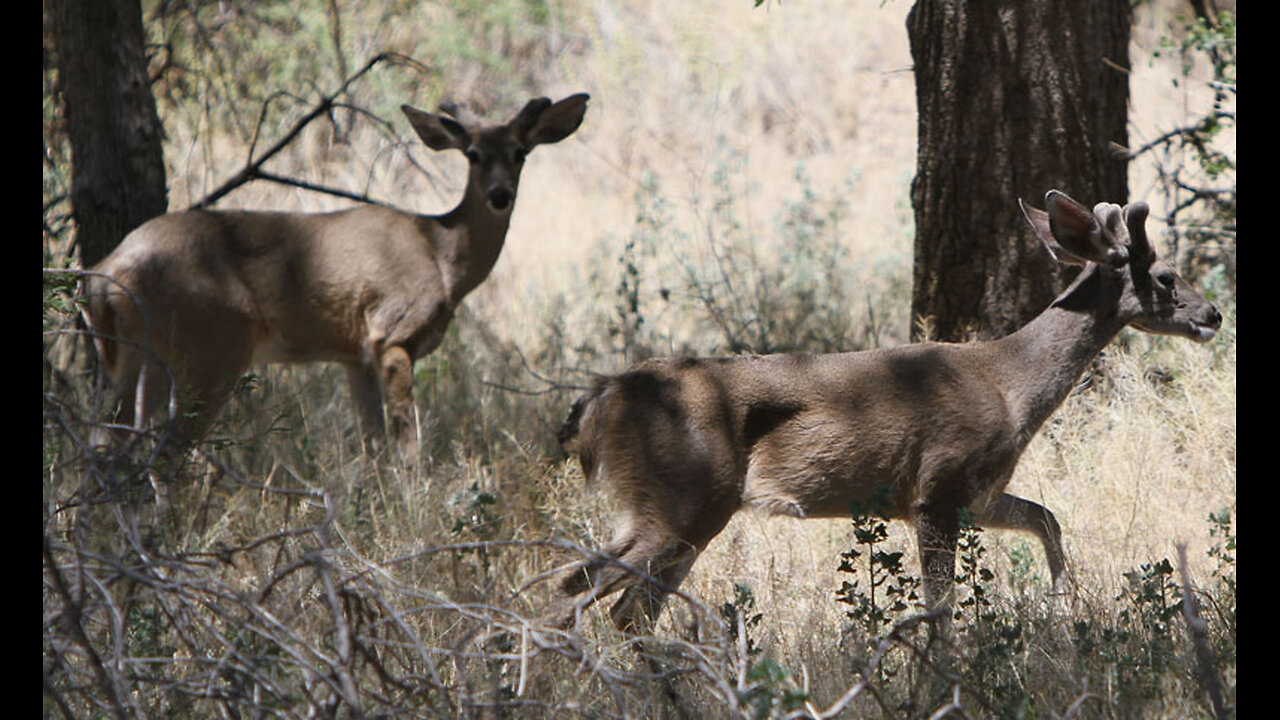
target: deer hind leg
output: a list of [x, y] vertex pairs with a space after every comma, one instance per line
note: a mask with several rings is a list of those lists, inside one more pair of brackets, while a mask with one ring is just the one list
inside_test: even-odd
[[578, 614], [600, 599], [634, 583], [637, 579], [631, 569], [649, 573], [653, 560], [660, 556], [666, 541], [665, 533], [646, 523], [638, 526], [632, 523], [622, 531], [594, 557], [575, 566], [562, 580], [558, 589], [559, 596], [552, 614], [552, 622], [558, 627], [567, 627], [573, 624]]
[[[110, 455], [120, 452], [130, 453], [148, 431], [148, 422], [151, 418], [169, 420], [170, 397], [178, 386], [178, 381], [170, 371], [168, 364], [133, 347], [122, 346], [117, 349], [112, 367], [104, 369], [109, 387], [105, 388], [110, 398], [111, 406], [105, 409], [107, 424], [96, 425], [89, 434], [90, 447]], [[173, 407], [174, 428], [178, 428], [187, 408], [176, 402]]]
[[[175, 370], [178, 414], [175, 425], [179, 442], [187, 444], [197, 442], [206, 435], [237, 388], [252, 362], [253, 351], [251, 322], [246, 314], [232, 308], [212, 308], [188, 320], [189, 324], [176, 331], [173, 347], [167, 359]], [[164, 373], [163, 382], [168, 384], [169, 376]]]
[[674, 543], [666, 546], [654, 566], [661, 568], [650, 572], [652, 578], [640, 578], [623, 590], [622, 595], [609, 610], [613, 624], [621, 631], [632, 634], [648, 634], [657, 620], [670, 593], [677, 589], [687, 575], [699, 554], [697, 549], [683, 543]]
[[1041, 541], [1050, 570], [1055, 591], [1062, 591], [1068, 579], [1062, 546], [1060, 525], [1050, 510], [1035, 502], [1004, 493], [989, 505], [978, 518], [979, 524], [985, 527], [1018, 530], [1034, 534]]
[[113, 379], [120, 399], [117, 422], [136, 424], [159, 416], [171, 421], [172, 451], [180, 455], [207, 434], [250, 366], [252, 355], [251, 333], [247, 318], [238, 313], [209, 310], [191, 318], [181, 326], [173, 325], [153, 334], [150, 345], [120, 347]]
[[[167, 402], [170, 384], [170, 374], [166, 365], [154, 360], [147, 361], [139, 349], [124, 344], [112, 344], [112, 364], [104, 369], [110, 385], [109, 391], [114, 402], [109, 414], [113, 424], [123, 427], [136, 426], [139, 419], [144, 420], [158, 413]], [[123, 433], [102, 433], [95, 431], [90, 442], [95, 446], [109, 447], [120, 444], [124, 438]]]
[[142, 425], [168, 405], [171, 388], [177, 384], [169, 363], [158, 356], [152, 343], [145, 339], [147, 327], [135, 297], [101, 287], [102, 282], [90, 283], [86, 320], [100, 364], [99, 368], [112, 404], [107, 410], [109, 421], [120, 429], [94, 428], [90, 436], [90, 445], [104, 450], [124, 447], [135, 435], [126, 428]]
[[691, 568], [704, 542], [696, 544], [656, 523], [640, 521], [630, 525], [602, 550], [600, 555], [573, 568], [561, 583], [551, 620], [558, 627], [569, 627], [580, 612], [602, 598], [619, 591], [624, 593], [611, 609], [610, 614], [614, 625], [625, 632], [638, 633], [647, 631], [657, 619], [669, 593], [677, 588]]

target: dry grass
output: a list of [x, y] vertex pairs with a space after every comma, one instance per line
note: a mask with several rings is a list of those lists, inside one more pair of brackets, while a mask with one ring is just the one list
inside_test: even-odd
[[[287, 716], [391, 712], [424, 717], [648, 717], [674, 710], [651, 666], [594, 613], [578, 635], [529, 632], [548, 583], [531, 581], [606, 539], [609, 499], [588, 488], [550, 440], [572, 391], [522, 395], [503, 388], [548, 389], [529, 369], [568, 385], [625, 362], [606, 335], [624, 242], [647, 229], [662, 241], [641, 263], [647, 340], [708, 349], [718, 340], [684, 316], [692, 306], [657, 299], [682, 280], [668, 257], [707, 258], [709, 239], [729, 232], [712, 202], [726, 167], [738, 236], [756, 238], [763, 258], [787, 242], [778, 218], [809, 187], [814, 207], [841, 207], [837, 239], [848, 252], [849, 307], [859, 327], [872, 311], [886, 324], [877, 342], [895, 345], [906, 337], [905, 286], [887, 279], [909, 277], [910, 216], [907, 192], [914, 165], [914, 98], [904, 23], [908, 3], [705, 4], [661, 0], [640, 4], [566, 3], [521, 84], [464, 63], [437, 68], [443, 79], [406, 98], [413, 74], [363, 89], [370, 106], [431, 105], [443, 86], [510, 113], [530, 90], [556, 96], [586, 89], [593, 97], [585, 125], [569, 142], [535, 152], [526, 171], [507, 247], [491, 280], [473, 295], [444, 348], [419, 366], [419, 399], [431, 437], [431, 458], [418, 473], [376, 465], [358, 456], [342, 374], [327, 368], [273, 368], [231, 409], [207, 455], [164, 488], [167, 504], [155, 504], [148, 482], [89, 461], [76, 441], [93, 420], [82, 347], [63, 316], [45, 338], [45, 713], [137, 714], [200, 717], [231, 711]], [[1206, 586], [1220, 564], [1209, 556], [1208, 513], [1235, 506], [1235, 328], [1233, 307], [1224, 333], [1209, 348], [1126, 333], [1109, 351], [1091, 387], [1072, 396], [1031, 446], [1009, 489], [1055, 510], [1079, 587], [1070, 616], [1041, 616], [1046, 574], [1038, 545], [1014, 534], [983, 535], [1003, 616], [1026, 618], [1027, 646], [1020, 657], [1034, 715], [1065, 714], [1080, 697], [1083, 717], [1115, 717], [1137, 707], [1150, 716], [1207, 715], [1186, 672], [1155, 673], [1165, 700], [1136, 700], [1100, 686], [1120, 676], [1087, 664], [1068, 617], [1111, 628], [1125, 608], [1126, 574], [1188, 546], [1191, 576]], [[665, 662], [688, 673], [671, 682], [694, 717], [750, 716], [746, 690], [807, 686], [811, 713], [830, 706], [859, 681], [868, 653], [837, 602], [839, 553], [851, 545], [850, 523], [742, 515], [711, 545], [656, 632]], [[318, 128], [275, 169], [370, 193], [424, 213], [445, 209], [460, 194], [461, 159], [408, 150], [430, 173], [419, 175], [385, 134], [358, 132], [350, 146], [331, 145]], [[171, 206], [186, 206], [227, 175], [243, 159], [243, 143], [192, 124], [170, 127]], [[1134, 127], [1148, 134], [1195, 102], [1167, 92], [1168, 65], [1134, 62]], [[715, 620], [739, 583], [750, 585], [762, 622], [752, 633], [761, 654], [745, 656]], [[263, 184], [232, 195], [226, 206], [321, 210], [346, 203]], [[385, 31], [351, 22], [352, 43], [409, 51], [420, 40], [405, 22]], [[898, 692], [894, 682], [877, 681], [849, 704], [855, 718], [879, 712], [872, 688]], [[787, 680], [747, 680], [747, 666], [767, 656], [791, 673]], [[655, 198], [664, 204], [663, 222], [639, 227], [636, 215]], [[1150, 43], [1164, 20], [1143, 13], [1136, 43]], [[963, 698], [971, 716], [1014, 714], [1016, 707], [987, 713], [971, 687]], [[894, 524], [889, 544], [915, 557], [906, 527]], [[935, 709], [951, 699], [945, 687], [915, 709]], [[1146, 168], [1134, 167], [1134, 196], [1150, 185]], [[895, 644], [883, 662], [909, 654]]]
[[[65, 631], [61, 611], [78, 607], [85, 631], [135, 693], [123, 706], [156, 714], [203, 716], [223, 706], [291, 715], [337, 707], [348, 684], [366, 712], [392, 709], [426, 717], [460, 714], [528, 716], [647, 717], [669, 705], [661, 683], [596, 609], [587, 617], [579, 635], [538, 634], [537, 616], [549, 586], [535, 580], [607, 539], [610, 498], [584, 486], [577, 465], [554, 456], [531, 428], [550, 421], [561, 404], [540, 396], [512, 401], [508, 393], [483, 385], [474, 408], [450, 417], [458, 429], [420, 474], [374, 464], [356, 455], [345, 402], [332, 371], [307, 369], [276, 373], [234, 406], [224, 428], [235, 440], [166, 485], [166, 505], [155, 505], [145, 484], [105, 473], [68, 443], [84, 426], [47, 410], [45, 497], [50, 566], [93, 587], [79, 596], [46, 590], [46, 639], [57, 646], [60, 698], [76, 707], [103, 694], [86, 669], [93, 664]], [[1234, 507], [1234, 321], [1216, 351], [1142, 339], [1112, 351], [1093, 387], [1074, 395], [1031, 447], [1010, 488], [1053, 507], [1064, 524], [1068, 556], [1078, 584], [1069, 615], [1050, 616], [1039, 546], [1016, 534], [986, 533], [992, 592], [1005, 615], [1025, 622], [1027, 691], [1034, 708], [1061, 713], [1108, 678], [1106, 672], [1082, 666], [1069, 622], [1117, 628], [1130, 572], [1175, 554], [1175, 542], [1189, 542], [1192, 576], [1209, 588], [1218, 564], [1209, 558], [1208, 512]], [[664, 661], [685, 670], [676, 690], [695, 717], [749, 715], [748, 689], [805, 687], [814, 712], [838, 702], [859, 680], [869, 652], [836, 599], [838, 554], [853, 545], [847, 521], [800, 521], [744, 513], [709, 547], [656, 632]], [[719, 607], [733, 600], [736, 584], [749, 585], [764, 621], [751, 633], [760, 655], [744, 655], [717, 621]], [[475, 383], [472, 373], [501, 373], [505, 360], [464, 329], [444, 352], [475, 358], [479, 367], [451, 373], [441, 383]], [[1152, 673], [1172, 714], [1195, 708], [1196, 688], [1182, 671]], [[1105, 695], [1090, 701], [1089, 718], [1152, 710], [1151, 701]], [[740, 670], [766, 657], [791, 674], [772, 683], [742, 682]], [[888, 547], [904, 550], [914, 571], [914, 546], [904, 525], [893, 524]], [[852, 705], [860, 717], [881, 709], [864, 691]], [[87, 406], [68, 384], [54, 393], [72, 408]], [[889, 679], [875, 680], [882, 694], [894, 699], [904, 692]], [[947, 702], [946, 688], [922, 701], [930, 709]], [[1157, 385], [1146, 377], [1154, 366], [1174, 377]], [[961, 703], [975, 713], [982, 701], [966, 691]], [[1191, 654], [1181, 644], [1169, 662], [1188, 662]], [[102, 493], [87, 509], [76, 509], [92, 489]], [[87, 521], [82, 535], [68, 525], [78, 514]], [[346, 633], [359, 651], [341, 651]], [[885, 657], [901, 664], [905, 649]]]

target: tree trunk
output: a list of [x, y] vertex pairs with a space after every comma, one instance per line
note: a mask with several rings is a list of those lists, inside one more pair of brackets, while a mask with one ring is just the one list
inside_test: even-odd
[[53, 34], [65, 123], [72, 152], [72, 206], [82, 267], [89, 268], [111, 251], [128, 232], [150, 218], [166, 212], [167, 196], [162, 150], [162, 131], [149, 81], [139, 0], [51, 0], [47, 6]]
[[1127, 144], [1128, 56], [1131, 16], [1128, 0], [1079, 3], [1072, 0], [994, 0], [988, 3], [959, 0], [917, 0], [907, 19], [917, 90], [918, 120], [918, 166], [912, 189], [916, 228], [911, 337], [921, 339], [921, 317], [932, 339], [951, 340], [1004, 336], [1046, 308], [1065, 280], [1023, 221], [1016, 200], [1041, 207], [1045, 192], [1054, 187], [1083, 202], [1127, 202], [1127, 160], [1111, 148]]

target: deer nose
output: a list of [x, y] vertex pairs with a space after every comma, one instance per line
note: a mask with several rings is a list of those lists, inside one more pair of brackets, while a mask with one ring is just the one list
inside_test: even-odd
[[1207, 324], [1214, 328], [1220, 327], [1223, 319], [1219, 311], [1215, 308], [1210, 309], [1209, 318]]
[[500, 211], [508, 209], [512, 203], [514, 194], [511, 189], [504, 187], [497, 187], [489, 190], [487, 194], [487, 200], [490, 207], [495, 210]]

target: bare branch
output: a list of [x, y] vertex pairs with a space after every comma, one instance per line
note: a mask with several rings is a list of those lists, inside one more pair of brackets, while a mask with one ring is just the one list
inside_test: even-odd
[[[337, 90], [324, 96], [275, 143], [255, 158], [252, 154], [252, 148], [257, 143], [257, 135], [263, 125], [270, 98], [263, 105], [251, 150], [251, 156], [244, 167], [203, 199], [192, 205], [190, 209], [202, 209], [212, 205], [238, 187], [255, 179], [270, 179], [282, 183], [284, 178], [263, 172], [262, 166], [296, 139], [303, 129], [317, 118], [327, 115], [351, 85], [376, 66], [383, 63], [403, 64], [425, 70], [421, 64], [403, 55], [385, 52], [377, 55], [370, 60], [359, 70], [345, 79]], [[327, 189], [293, 181], [287, 183], [323, 192], [334, 192]], [[370, 202], [374, 201], [338, 191], [343, 196]]]

